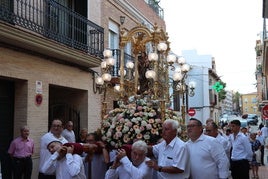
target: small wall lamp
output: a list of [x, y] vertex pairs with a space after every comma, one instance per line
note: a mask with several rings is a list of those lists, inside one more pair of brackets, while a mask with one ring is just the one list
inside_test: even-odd
[[120, 16], [120, 24], [123, 25], [125, 20], [125, 16]]

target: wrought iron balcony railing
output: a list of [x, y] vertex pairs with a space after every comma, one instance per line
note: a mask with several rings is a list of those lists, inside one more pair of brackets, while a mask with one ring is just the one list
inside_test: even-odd
[[0, 20], [4, 21], [17, 26], [22, 27], [29, 30], [42, 35], [47, 38], [52, 39], [56, 41], [71, 47], [85, 52], [98, 57], [102, 57], [102, 53], [104, 49], [104, 29], [96, 24], [90, 21], [85, 17], [76, 12], [69, 8], [62, 5], [54, 0], [36, 0], [32, 1], [18, 0], [0, 0]]
[[[115, 66], [114, 64], [113, 68], [111, 72], [111, 75], [114, 77], [119, 77], [120, 75], [119, 76], [120, 65], [120, 61], [121, 51], [118, 49], [114, 49], [112, 50], [113, 52], [113, 56], [115, 60]], [[134, 57], [126, 53], [124, 53], [124, 60], [125, 60], [124, 64], [126, 65], [127, 62], [130, 61], [134, 63]], [[126, 70], [126, 67], [125, 68]]]
[[160, 1], [154, 0], [148, 0], [146, 1], [145, 1], [153, 10], [161, 19], [164, 19], [164, 12], [163, 8], [160, 7], [158, 3]]

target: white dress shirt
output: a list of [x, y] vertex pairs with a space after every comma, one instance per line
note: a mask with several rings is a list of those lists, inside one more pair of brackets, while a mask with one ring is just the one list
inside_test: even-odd
[[71, 130], [65, 129], [62, 131], [62, 136], [70, 143], [75, 143], [75, 135], [73, 130], [69, 131]]
[[190, 159], [190, 168], [191, 172], [190, 173], [191, 179], [215, 179], [228, 178], [229, 174], [229, 160], [222, 146], [217, 140], [216, 138], [212, 137], [203, 134], [194, 142], [190, 140], [186, 143], [186, 145], [189, 151]]
[[231, 159], [234, 160], [238, 160], [247, 159], [248, 161], [252, 161], [252, 158], [253, 154], [252, 149], [249, 138], [242, 133], [240, 131], [236, 136], [235, 140], [234, 138], [234, 134], [231, 134], [230, 137], [232, 145], [232, 150]]
[[223, 147], [228, 158], [230, 157], [231, 143], [228, 138], [223, 136], [220, 134], [219, 133], [216, 137], [216, 140], [220, 141], [218, 142], [221, 143]]
[[47, 173], [51, 173], [56, 172], [56, 178], [59, 179], [86, 179], [85, 173], [84, 166], [81, 156], [80, 156], [77, 154], [73, 154], [67, 153], [65, 157], [60, 160], [56, 160], [59, 155], [58, 151], [57, 153], [56, 151], [44, 164], [41, 169]]
[[155, 157], [158, 161], [158, 166], [166, 167], [175, 167], [185, 171], [182, 173], [177, 173], [173, 174], [164, 172], [157, 172], [157, 175], [158, 179], [184, 179], [189, 177], [189, 160], [188, 162], [189, 157], [187, 149], [185, 144], [182, 140], [177, 137], [176, 137], [167, 145], [166, 146], [166, 141], [164, 140], [160, 143], [154, 146], [153, 147], [153, 153]]
[[261, 133], [264, 138], [268, 137], [268, 127], [265, 126], [261, 128]]
[[145, 160], [138, 166], [136, 168], [128, 158], [129, 157], [125, 156], [120, 161], [122, 164], [118, 167], [115, 169], [110, 169], [106, 172], [105, 179], [145, 179], [152, 179], [153, 175], [153, 169], [149, 168], [145, 162], [151, 159], [147, 158], [145, 158]]
[[50, 132], [49, 132], [45, 134], [41, 137], [40, 146], [40, 155], [39, 166], [39, 170], [41, 173], [48, 174], [54, 174], [52, 173], [45, 173], [42, 169], [43, 164], [44, 166], [45, 161], [46, 161], [50, 158], [51, 154], [47, 148], [47, 146], [49, 143], [50, 142], [56, 140], [54, 141], [59, 141], [63, 144], [69, 142], [63, 137], [57, 138]]

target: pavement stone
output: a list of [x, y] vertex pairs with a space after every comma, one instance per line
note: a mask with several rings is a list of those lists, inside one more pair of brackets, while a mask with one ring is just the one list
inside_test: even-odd
[[[260, 166], [259, 169], [259, 179], [268, 179], [268, 166]], [[250, 172], [251, 175], [249, 176], [252, 176], [251, 171]]]

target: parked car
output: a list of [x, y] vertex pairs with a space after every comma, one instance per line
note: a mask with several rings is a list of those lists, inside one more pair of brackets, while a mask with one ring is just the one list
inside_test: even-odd
[[241, 118], [240, 120], [239, 120], [241, 124], [241, 128], [249, 126], [248, 125], [248, 123], [246, 119]]
[[230, 122], [234, 120], [239, 120], [241, 124], [241, 128], [249, 126], [248, 125], [247, 120], [245, 119], [240, 116], [233, 115], [229, 117], [228, 120]]
[[258, 116], [255, 114], [246, 114], [242, 116], [242, 118], [247, 120], [247, 124], [250, 125], [257, 125], [258, 123]]

